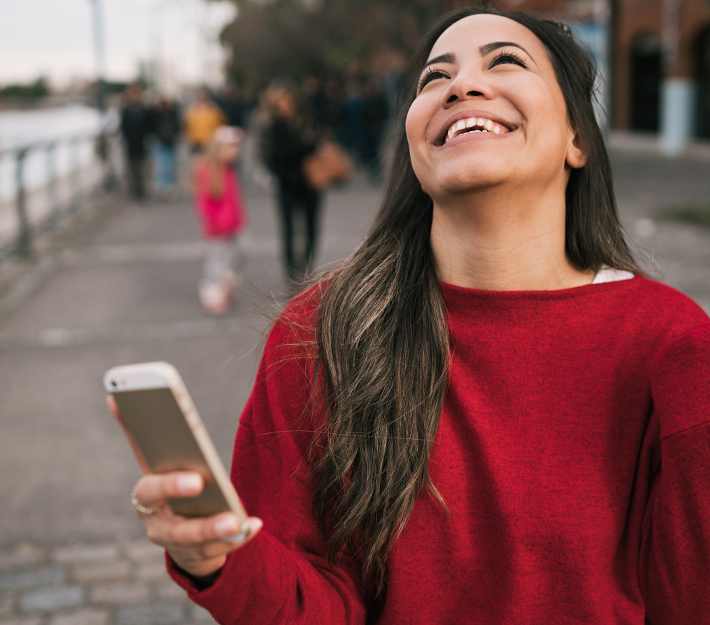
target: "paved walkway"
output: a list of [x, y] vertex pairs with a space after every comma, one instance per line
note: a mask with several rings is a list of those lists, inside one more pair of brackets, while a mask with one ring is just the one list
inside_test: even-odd
[[[161, 551], [143, 539], [142, 525], [133, 515], [127, 496], [139, 473], [119, 429], [105, 409], [101, 380], [104, 370], [116, 364], [162, 359], [172, 362], [180, 369], [224, 460], [228, 464], [238, 417], [252, 384], [264, 327], [277, 309], [285, 290], [278, 260], [273, 204], [268, 193], [251, 182], [245, 186], [253, 220], [244, 275], [253, 287], [244, 288], [235, 311], [223, 319], [206, 318], [195, 300], [203, 248], [189, 202], [112, 205], [57, 248], [37, 280], [19, 283], [30, 288], [21, 296], [0, 301], [0, 500], [0, 625], [182, 625], [211, 622], [209, 616], [189, 603], [164, 572]], [[617, 152], [613, 159], [623, 221], [659, 275], [697, 300], [710, 312], [710, 231], [661, 219], [663, 207], [680, 202], [710, 202], [710, 163], [699, 157], [668, 161], [651, 153]], [[380, 194], [362, 179], [327, 196], [321, 262], [331, 262], [346, 255], [363, 235]]]
[[[278, 254], [278, 240], [272, 196], [248, 176], [245, 190], [252, 224], [244, 245], [247, 258], [240, 299], [231, 314], [218, 320], [205, 315], [197, 301], [197, 287], [204, 250], [190, 201], [134, 205], [123, 201], [106, 206], [98, 217], [86, 220], [42, 266], [0, 303], [0, 496], [4, 508], [0, 521], [0, 624], [76, 625], [181, 624], [209, 621], [166, 576], [161, 551], [145, 541], [143, 528], [132, 512], [128, 496], [139, 472], [122, 433], [105, 408], [102, 375], [112, 365], [165, 359], [179, 368], [225, 463], [229, 463], [237, 421], [252, 385], [264, 329], [278, 310], [287, 292]], [[347, 188], [327, 194], [319, 261], [327, 264], [345, 256], [360, 240], [378, 203], [379, 190], [358, 178]], [[34, 293], [20, 298], [12, 295], [28, 289]]]
[[30, 625], [160, 625], [214, 622], [208, 613], [185, 599], [185, 593], [166, 576], [163, 551], [145, 539], [104, 542], [79, 543], [51, 548], [41, 548], [28, 543], [21, 543], [3, 556], [0, 570], [0, 623]]

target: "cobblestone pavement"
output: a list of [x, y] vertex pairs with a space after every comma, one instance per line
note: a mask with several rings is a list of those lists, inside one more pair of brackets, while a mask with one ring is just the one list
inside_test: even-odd
[[[133, 515], [127, 496], [139, 473], [119, 430], [107, 414], [100, 382], [103, 372], [111, 365], [157, 359], [170, 360], [180, 369], [225, 463], [229, 462], [237, 419], [251, 386], [264, 327], [285, 291], [281, 268], [276, 260], [277, 234], [270, 194], [248, 182], [247, 197], [251, 213], [251, 235], [245, 243], [247, 260], [243, 276], [257, 288], [244, 287], [237, 306], [230, 316], [216, 320], [204, 316], [194, 294], [204, 251], [189, 202], [116, 207], [55, 254], [53, 266], [26, 291], [12, 311], [0, 316], [0, 482], [0, 625], [187, 625], [213, 622], [207, 613], [192, 605], [166, 575], [162, 552], [143, 538], [142, 524]], [[640, 149], [614, 150], [613, 163], [622, 221], [655, 275], [690, 295], [710, 312], [710, 230], [664, 219], [664, 209], [683, 202], [710, 203], [710, 158], [698, 155], [671, 160], [657, 156], [642, 144]], [[330, 263], [346, 254], [361, 237], [378, 202], [379, 191], [360, 179], [348, 187], [327, 195], [321, 261]]]
[[4, 625], [195, 625], [214, 622], [207, 612], [187, 600], [183, 591], [169, 579], [165, 572], [164, 552], [145, 539], [129, 541], [68, 545], [51, 548], [41, 548], [24, 543], [0, 555], [0, 622]]

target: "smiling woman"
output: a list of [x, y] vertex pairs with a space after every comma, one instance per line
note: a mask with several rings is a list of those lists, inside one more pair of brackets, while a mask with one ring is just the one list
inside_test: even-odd
[[377, 219], [354, 255], [297, 298], [274, 325], [236, 439], [231, 477], [248, 511], [262, 519], [250, 519], [248, 544], [224, 541], [240, 529], [226, 517], [186, 521], [160, 506], [166, 498], [194, 494], [175, 475], [143, 477], [134, 491], [152, 540], [166, 547], [171, 576], [221, 623], [406, 623], [672, 625], [708, 623], [705, 578], [710, 566], [710, 324], [702, 310], [680, 293], [644, 277], [628, 249], [617, 216], [608, 157], [592, 108], [594, 66], [563, 26], [528, 14], [471, 8], [442, 18], [423, 41], [403, 81], [394, 160]]
[[[586, 162], [579, 135], [567, 117], [567, 106], [553, 66], [541, 40], [522, 24], [498, 15], [473, 15], [454, 23], [438, 38], [431, 51], [432, 57], [419, 80], [416, 98], [409, 109], [406, 124], [412, 167], [426, 194], [434, 201], [431, 240], [440, 276], [450, 283], [477, 288], [560, 288], [590, 283], [595, 273], [573, 266], [564, 251], [565, 192], [571, 169], [581, 168]], [[475, 235], [516, 252], [508, 257], [506, 275], [500, 272], [500, 262], [477, 244], [482, 253], [473, 263], [469, 254], [451, 258], [441, 252], [455, 246], [462, 250], [471, 246], [471, 208], [475, 206]], [[538, 248], [544, 238], [557, 255], [542, 259]], [[535, 266], [521, 261], [523, 256], [536, 258]], [[549, 271], [540, 273], [540, 262], [545, 262]], [[499, 268], [492, 273], [491, 261]]]

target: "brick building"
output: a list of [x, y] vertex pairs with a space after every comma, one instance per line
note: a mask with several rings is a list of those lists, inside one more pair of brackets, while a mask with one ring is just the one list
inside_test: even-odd
[[[607, 125], [622, 130], [658, 133], [666, 153], [677, 153], [689, 138], [710, 138], [710, 0], [500, 0], [492, 4], [501, 8], [543, 11], [570, 24], [575, 34], [594, 54], [606, 83], [601, 94], [611, 119]], [[453, 0], [450, 8], [474, 4], [470, 2]]]
[[710, 138], [710, 2], [702, 0], [618, 0], [613, 22], [614, 60], [614, 119], [616, 127], [633, 130], [666, 132], [670, 130], [687, 137]]

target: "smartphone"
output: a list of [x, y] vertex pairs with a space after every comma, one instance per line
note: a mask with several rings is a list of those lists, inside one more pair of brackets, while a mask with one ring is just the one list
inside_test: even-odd
[[114, 398], [119, 409], [121, 424], [137, 459], [144, 473], [165, 473], [175, 471], [193, 471], [202, 475], [206, 487], [196, 497], [172, 499], [168, 501], [174, 513], [187, 517], [201, 517], [229, 511], [236, 515], [241, 524], [247, 516], [225, 468], [177, 370], [167, 362], [150, 362], [111, 368], [104, 376], [104, 387]]

